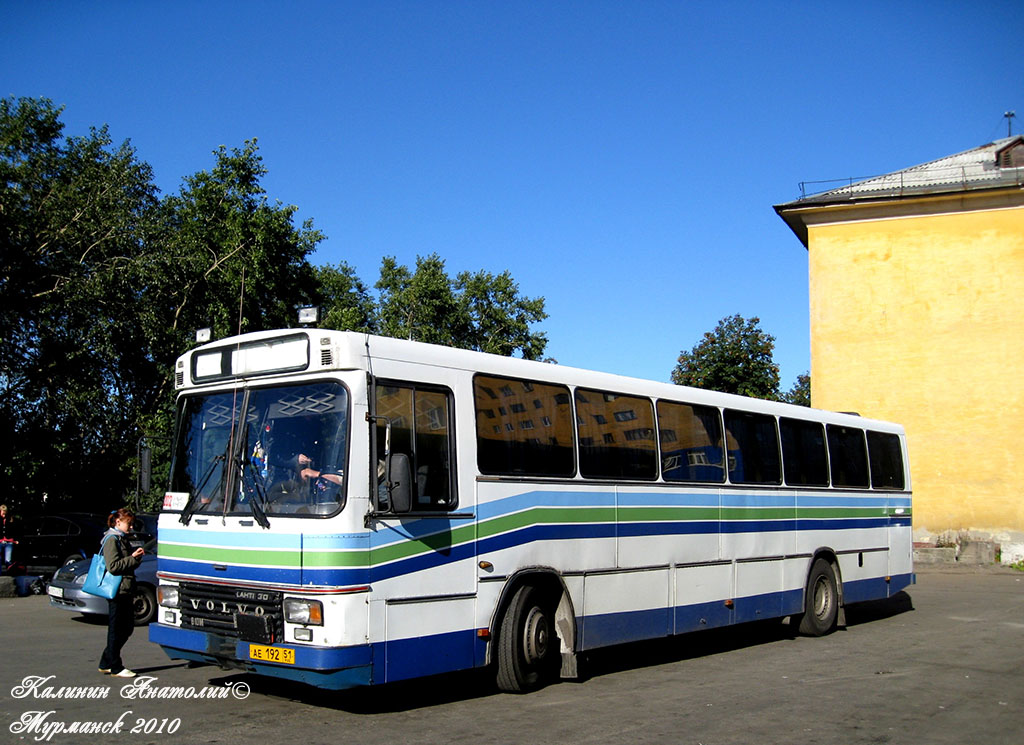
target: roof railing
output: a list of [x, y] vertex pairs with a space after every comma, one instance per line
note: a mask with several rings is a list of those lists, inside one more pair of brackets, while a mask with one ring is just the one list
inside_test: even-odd
[[[799, 200], [830, 194], [837, 196], [849, 195], [880, 196], [902, 196], [907, 193], [917, 194], [950, 191], [950, 186], [955, 184], [963, 191], [1006, 186], [1024, 186], [1024, 167], [981, 169], [979, 163], [969, 168], [965, 165], [930, 168], [915, 168], [884, 175], [813, 181], [799, 181], [800, 195]], [[808, 191], [809, 186], [842, 184]]]

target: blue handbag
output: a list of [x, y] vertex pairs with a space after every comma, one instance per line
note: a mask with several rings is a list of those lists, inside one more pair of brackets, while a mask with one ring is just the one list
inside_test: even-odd
[[[97, 554], [93, 555], [89, 569], [83, 588], [83, 592], [108, 599], [114, 599], [120, 587], [122, 577], [109, 573], [103, 555], [103, 543]], [[102, 542], [115, 537], [111, 535]]]

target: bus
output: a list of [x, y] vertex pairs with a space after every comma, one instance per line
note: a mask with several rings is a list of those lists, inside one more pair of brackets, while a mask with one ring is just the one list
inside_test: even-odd
[[807, 635], [824, 635], [843, 623], [846, 604], [892, 596], [913, 582], [910, 479], [903, 427], [844, 414], [544, 363], [350, 332], [302, 328], [244, 334], [199, 346], [176, 360], [177, 422], [170, 477], [159, 521], [159, 613], [148, 634], [169, 656], [338, 690], [489, 666], [501, 691], [526, 692], [557, 678], [576, 678], [580, 653], [612, 645], [785, 616]]

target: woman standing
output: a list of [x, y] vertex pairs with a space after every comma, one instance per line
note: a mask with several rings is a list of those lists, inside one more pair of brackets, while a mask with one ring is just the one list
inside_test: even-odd
[[141, 547], [133, 551], [128, 541], [128, 535], [132, 528], [135, 513], [125, 508], [112, 512], [108, 520], [109, 531], [104, 535], [101, 550], [109, 573], [122, 578], [119, 589], [114, 598], [108, 601], [108, 625], [107, 644], [99, 661], [99, 672], [125, 678], [135, 677], [136, 673], [125, 667], [121, 659], [120, 653], [134, 629], [134, 610], [135, 570], [140, 565], [144, 551]]
[[12, 517], [8, 515], [8, 506], [5, 504], [0, 506], [0, 553], [0, 571], [5, 571], [11, 562], [13, 546], [19, 542], [14, 539], [13, 522]]

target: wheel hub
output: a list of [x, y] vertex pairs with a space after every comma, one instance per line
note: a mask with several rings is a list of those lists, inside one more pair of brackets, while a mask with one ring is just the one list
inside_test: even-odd
[[830, 612], [832, 599], [829, 584], [825, 578], [820, 577], [815, 585], [813, 598], [814, 604], [814, 613], [820, 619], [826, 618]]
[[524, 656], [527, 663], [532, 665], [541, 662], [547, 655], [550, 636], [547, 616], [541, 609], [535, 606], [529, 612], [526, 617], [524, 627]]

